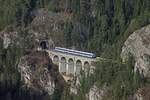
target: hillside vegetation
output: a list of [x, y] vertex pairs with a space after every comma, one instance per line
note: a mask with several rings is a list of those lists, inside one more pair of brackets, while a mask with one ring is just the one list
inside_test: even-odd
[[[99, 56], [106, 58], [111, 59], [110, 61], [106, 62], [101, 62], [101, 61], [97, 64], [97, 68], [95, 74], [87, 78], [84, 77], [81, 83], [81, 90], [77, 96], [68, 95], [61, 99], [68, 100], [82, 100], [84, 99], [89, 88], [95, 83], [100, 89], [104, 85], [110, 87], [110, 94], [108, 94], [104, 100], [126, 100], [131, 95], [133, 95], [138, 88], [143, 86], [150, 82], [144, 78], [137, 73], [133, 73], [133, 59], [126, 64], [122, 64], [120, 57], [121, 48], [124, 42], [128, 37], [131, 33], [143, 26], [150, 24], [150, 0], [0, 0], [0, 31], [3, 31], [6, 27], [12, 26], [16, 28], [20, 27], [25, 28], [29, 27], [34, 19], [33, 12], [37, 10], [42, 9], [49, 12], [58, 13], [63, 13], [67, 15], [71, 15], [71, 21], [65, 21], [61, 27], [63, 35], [53, 34], [54, 42], [60, 44], [62, 43], [59, 36], [61, 36], [65, 44], [62, 46], [69, 47], [73, 47], [73, 46], [77, 49], [85, 51], [90, 51], [94, 52]], [[21, 84], [20, 81], [20, 77], [18, 73], [15, 69], [16, 63], [20, 57], [25, 54], [25, 51], [17, 47], [5, 49], [2, 48], [2, 44], [0, 41], [0, 88], [0, 95], [3, 95], [3, 92], [6, 96], [13, 93], [14, 91], [18, 93], [20, 87], [17, 87]], [[35, 98], [30, 98], [30, 100], [35, 100]], [[23, 31], [24, 36], [27, 35]], [[25, 95], [32, 95], [30, 93]], [[58, 100], [61, 98], [56, 98]], [[55, 94], [57, 94], [57, 90]]]
[[64, 26], [62, 26], [64, 30], [64, 35], [66, 43], [66, 46], [76, 46], [76, 48], [81, 49], [85, 49], [91, 50], [99, 54], [106, 48], [120, 40], [121, 36], [125, 40], [130, 33], [139, 28], [142, 26], [147, 25], [149, 22], [150, 10], [150, 4], [149, 0], [14, 0], [16, 1], [10, 0], [1, 0], [0, 3], [0, 28], [1, 30], [10, 25], [20, 26], [24, 27], [28, 26], [31, 22], [33, 18], [32, 13], [34, 10], [41, 9], [41, 8], [47, 10], [51, 12], [59, 13], [62, 12], [67, 13], [71, 13], [73, 14], [72, 21], [70, 22], [66, 22]]

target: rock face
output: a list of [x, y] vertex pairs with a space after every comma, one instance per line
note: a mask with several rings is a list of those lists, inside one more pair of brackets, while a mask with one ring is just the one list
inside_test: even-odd
[[36, 50], [40, 47], [42, 42], [45, 42], [46, 44], [47, 49], [50, 49], [54, 47], [54, 43], [50, 37], [49, 36], [48, 37], [46, 33], [42, 33], [33, 31], [32, 29], [30, 30], [26, 28], [21, 28], [15, 29], [12, 27], [8, 27], [8, 28], [1, 32], [0, 33], [0, 40], [2, 40], [3, 46], [3, 48], [8, 48], [10, 45], [11, 47], [14, 46], [19, 48], [23, 48], [27, 50], [28, 50], [32, 51], [30, 50], [36, 49]]
[[40, 10], [33, 11], [34, 18], [31, 24], [28, 28], [28, 29], [34, 31], [34, 32], [43, 33], [41, 34], [46, 33], [44, 34], [48, 36], [46, 37], [50, 36], [57, 45], [62, 46], [65, 44], [64, 37], [64, 29], [65, 23], [70, 22], [72, 17], [72, 14], [70, 13], [64, 14], [66, 13], [56, 13], [48, 11], [42, 9], [38, 9]]
[[150, 25], [149, 25], [145, 27], [144, 27], [141, 29], [136, 31], [132, 34], [129, 37], [124, 44], [123, 48], [122, 49], [121, 58], [122, 56], [123, 61], [126, 61], [129, 57], [131, 55], [134, 57], [135, 61], [135, 71], [137, 71], [137, 70], [146, 77], [150, 77]]
[[138, 89], [134, 96], [130, 96], [127, 100], [150, 100], [150, 86], [148, 85], [146, 86], [145, 86], [141, 88]]
[[18, 45], [19, 43], [20, 40], [21, 42], [21, 38], [18, 38], [18, 32], [12, 29], [14, 28], [10, 27], [4, 30], [5, 31], [0, 32], [0, 39], [2, 40], [3, 44], [3, 48], [9, 48], [7, 47], [14, 45], [12, 44]]
[[56, 32], [54, 33], [62, 31], [62, 26], [63, 26], [65, 22], [67, 22], [71, 21], [72, 15], [71, 13], [56, 13], [48, 11], [41, 9], [40, 9], [36, 11], [33, 11], [35, 17], [32, 22], [30, 26], [28, 27], [31, 28], [35, 31], [48, 33], [51, 32], [51, 33], [54, 32]]
[[95, 85], [90, 89], [90, 90], [87, 97], [88, 99], [89, 100], [103, 100], [103, 97], [107, 91], [107, 89], [106, 88], [100, 89]]
[[150, 86], [145, 86], [145, 87], [138, 89], [137, 93], [135, 95], [136, 100], [150, 100]]
[[34, 53], [25, 56], [21, 58], [19, 63], [18, 66], [18, 70], [21, 74], [21, 79], [25, 84], [27, 86], [31, 88], [42, 92], [44, 91], [51, 95], [54, 93], [54, 88], [55, 90], [56, 85], [59, 86], [60, 91], [62, 92], [65, 82], [63, 78], [60, 74], [58, 70], [58, 67], [54, 65], [53, 64], [51, 60], [52, 59], [49, 59], [48, 53], [40, 51], [36, 51], [38, 52], [32, 52]]
[[[72, 14], [70, 13], [53, 13], [48, 11], [42, 10], [44, 9], [40, 9], [38, 10], [33, 12], [33, 16], [34, 16], [33, 20], [30, 25], [29, 25], [26, 27], [21, 27], [15, 28], [11, 26], [8, 27], [1, 32], [0, 33], [0, 39], [4, 40], [3, 41], [3, 47], [6, 48], [13, 45], [17, 45], [17, 47], [24, 47], [29, 48], [28, 44], [29, 45], [30, 44], [30, 48], [34, 47], [38, 48], [37, 45], [38, 43], [39, 45], [41, 41], [46, 41], [48, 44], [49, 42], [48, 47], [54, 47], [54, 43], [60, 46], [64, 45], [65, 44], [64, 39], [64, 27], [65, 23], [70, 22], [72, 17]], [[29, 43], [29, 41], [33, 41], [31, 42]]]

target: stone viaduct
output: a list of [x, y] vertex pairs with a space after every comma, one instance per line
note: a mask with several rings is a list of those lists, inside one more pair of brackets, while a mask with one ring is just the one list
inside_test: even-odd
[[87, 70], [88, 72], [88, 69], [91, 73], [93, 71], [95, 67], [94, 68], [94, 64], [96, 60], [96, 58], [91, 58], [85, 57], [74, 55], [69, 54], [65, 53], [58, 52], [51, 50], [47, 50], [47, 52], [48, 52], [51, 59], [52, 59], [53, 63], [58, 65], [59, 67], [59, 72], [64, 75], [75, 76], [75, 75], [79, 75], [81, 70]]
[[[97, 58], [95, 57], [90, 57], [78, 55], [78, 53], [81, 54], [79, 53], [83, 51], [77, 51], [76, 54], [71, 54], [67, 52], [60, 52], [56, 50], [55, 51], [55, 47], [51, 48], [51, 46], [50, 48], [47, 41], [42, 41], [41, 43], [40, 41], [40, 45], [39, 49], [42, 50], [46, 50], [49, 54], [50, 58], [52, 59], [53, 63], [58, 65], [59, 67], [59, 71], [63, 76], [67, 76], [71, 77], [76, 76], [80, 74], [81, 70], [87, 71], [91, 71], [89, 72], [92, 73], [95, 67], [95, 65], [94, 67], [96, 60], [97, 62]], [[67, 49], [70, 51], [68, 52], [73, 52], [72, 49]], [[85, 53], [89, 53], [87, 52], [82, 52]], [[74, 51], [76, 51], [75, 49]]]

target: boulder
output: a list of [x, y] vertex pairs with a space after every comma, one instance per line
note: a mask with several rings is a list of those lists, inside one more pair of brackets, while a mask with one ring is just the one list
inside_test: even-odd
[[138, 89], [134, 97], [135, 99], [133, 100], [150, 100], [150, 86], [148, 85], [146, 86], [145, 86], [141, 88]]
[[14, 45], [12, 44], [18, 45], [19, 43], [20, 40], [21, 42], [21, 38], [19, 38], [18, 32], [13, 29], [15, 28], [8, 26], [10, 27], [8, 27], [1, 32], [0, 33], [0, 39], [1, 39], [3, 44], [3, 48], [6, 48], [4, 49], [9, 48], [7, 47]]
[[90, 89], [90, 90], [87, 96], [87, 99], [90, 100], [103, 100], [103, 98], [107, 92], [107, 91], [106, 87], [102, 87], [101, 89], [99, 88], [95, 85], [91, 88]]

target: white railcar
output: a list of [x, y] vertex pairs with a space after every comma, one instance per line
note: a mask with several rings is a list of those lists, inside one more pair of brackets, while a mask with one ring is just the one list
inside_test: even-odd
[[55, 49], [54, 50], [58, 52], [66, 53], [75, 55], [87, 57], [94, 58], [97, 56], [93, 53], [90, 53], [76, 50], [68, 49], [59, 47], [55, 47]]

